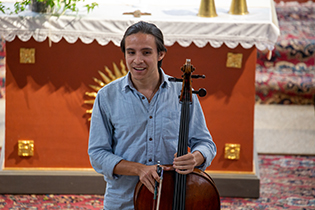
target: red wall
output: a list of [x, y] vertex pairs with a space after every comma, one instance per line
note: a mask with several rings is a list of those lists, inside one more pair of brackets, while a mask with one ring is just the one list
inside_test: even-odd
[[[83, 44], [80, 40], [71, 45], [64, 40], [53, 44], [50, 48], [47, 40], [41, 43], [31, 40], [25, 43], [16, 38], [13, 42], [7, 42], [6, 83], [6, 118], [5, 167], [33, 167], [90, 168], [87, 152], [89, 123], [88, 121], [89, 115], [84, 112], [92, 106], [84, 104], [84, 99], [91, 99], [83, 94], [87, 91], [91, 91], [90, 84], [94, 84], [93, 77], [100, 78], [97, 70], [103, 70], [105, 65], [112, 69], [113, 61], [118, 65], [123, 56], [119, 48], [111, 43], [106, 46], [101, 46], [95, 42], [91, 44]], [[194, 80], [193, 88], [205, 87], [208, 93], [206, 97], [200, 99], [206, 118], [209, 129], [218, 148], [218, 153], [209, 170], [236, 171], [245, 171], [249, 172], [253, 170], [253, 134], [255, 91], [254, 81], [255, 77], [256, 49], [252, 48], [248, 50], [238, 47], [234, 49], [230, 49], [225, 46], [216, 49], [208, 45], [203, 48], [199, 48], [192, 44], [188, 49], [175, 44], [168, 48], [168, 52], [162, 66], [167, 73], [176, 76], [181, 76], [180, 68], [185, 62], [186, 58], [190, 58], [196, 69], [196, 74], [206, 74], [206, 80]], [[17, 141], [24, 139], [35, 140], [35, 156], [26, 158], [17, 156]], [[241, 143], [241, 152], [239, 160], [230, 160], [224, 159], [224, 143]], [[19, 52], [19, 48], [36, 48], [35, 64], [19, 64]], [[227, 52], [243, 53], [243, 67], [239, 69], [226, 67]]]
[[[205, 87], [208, 95], [200, 99], [205, 114], [208, 127], [218, 148], [218, 153], [209, 170], [238, 171], [252, 171], [253, 155], [254, 107], [255, 99], [255, 76], [256, 48], [245, 50], [239, 46], [234, 49], [230, 49], [223, 45], [221, 48], [214, 48], [208, 45], [203, 48], [199, 48], [192, 44], [189, 48], [180, 47], [178, 43], [168, 48], [168, 52], [163, 64], [165, 71], [173, 75], [180, 76], [179, 67], [183, 65], [186, 58], [190, 58], [196, 69], [195, 74], [205, 74], [207, 79], [193, 80], [193, 88]], [[224, 159], [224, 153], [225, 143], [236, 143], [241, 144], [240, 160], [230, 160]], [[241, 69], [231, 68], [226, 68], [226, 62], [227, 52], [243, 53], [243, 65]]]

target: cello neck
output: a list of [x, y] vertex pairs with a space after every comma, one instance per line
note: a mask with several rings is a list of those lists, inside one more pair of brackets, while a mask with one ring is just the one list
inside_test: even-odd
[[[181, 110], [180, 124], [179, 135], [178, 143], [177, 156], [182, 156], [188, 153], [188, 148], [189, 129], [190, 113], [190, 106], [192, 99], [191, 78], [191, 74], [194, 69], [191, 65], [188, 58], [185, 65], [180, 69], [184, 72], [183, 77], [182, 91], [181, 92], [180, 101], [182, 105]], [[186, 186], [186, 175], [176, 173], [175, 178], [175, 185], [173, 201], [173, 210], [185, 210]]]
[[184, 65], [181, 69], [184, 73], [182, 77], [183, 77], [182, 88], [180, 97], [180, 101], [182, 105], [181, 110], [180, 124], [179, 133], [177, 156], [181, 156], [187, 154], [188, 142], [189, 129], [190, 113], [190, 105], [192, 101], [192, 94], [191, 79], [191, 75], [194, 70], [194, 68], [191, 64], [189, 59], [187, 59], [185, 64]]

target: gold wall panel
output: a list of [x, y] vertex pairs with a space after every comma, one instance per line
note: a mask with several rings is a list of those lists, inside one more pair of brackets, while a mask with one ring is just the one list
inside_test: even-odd
[[240, 157], [240, 144], [232, 144], [229, 143], [225, 144], [225, 159], [236, 160], [238, 160]]
[[227, 57], [226, 67], [239, 68], [243, 67], [242, 66], [242, 60], [243, 54], [241, 53], [229, 53], [228, 52]]
[[20, 48], [20, 63], [27, 63], [34, 64], [35, 62], [35, 48]]
[[18, 155], [21, 156], [26, 157], [35, 155], [34, 154], [34, 141], [32, 140], [18, 140]]

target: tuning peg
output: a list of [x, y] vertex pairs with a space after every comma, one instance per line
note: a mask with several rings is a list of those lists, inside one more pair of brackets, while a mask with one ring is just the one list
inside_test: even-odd
[[175, 78], [176, 77], [172, 77], [168, 79], [169, 81], [174, 82], [183, 82], [183, 79]]
[[205, 89], [203, 88], [201, 88], [197, 91], [192, 91], [192, 93], [197, 94], [201, 97], [204, 97], [207, 93]]
[[191, 78], [205, 78], [205, 75], [191, 75]]

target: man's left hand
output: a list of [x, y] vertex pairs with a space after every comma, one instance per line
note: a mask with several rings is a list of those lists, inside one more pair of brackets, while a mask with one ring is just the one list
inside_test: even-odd
[[188, 174], [192, 172], [196, 166], [200, 165], [204, 162], [204, 158], [200, 152], [198, 151], [193, 152], [195, 153], [189, 153], [185, 155], [178, 157], [177, 158], [177, 153], [173, 156], [175, 156], [173, 163], [173, 167], [176, 171], [177, 173], [184, 174]]

